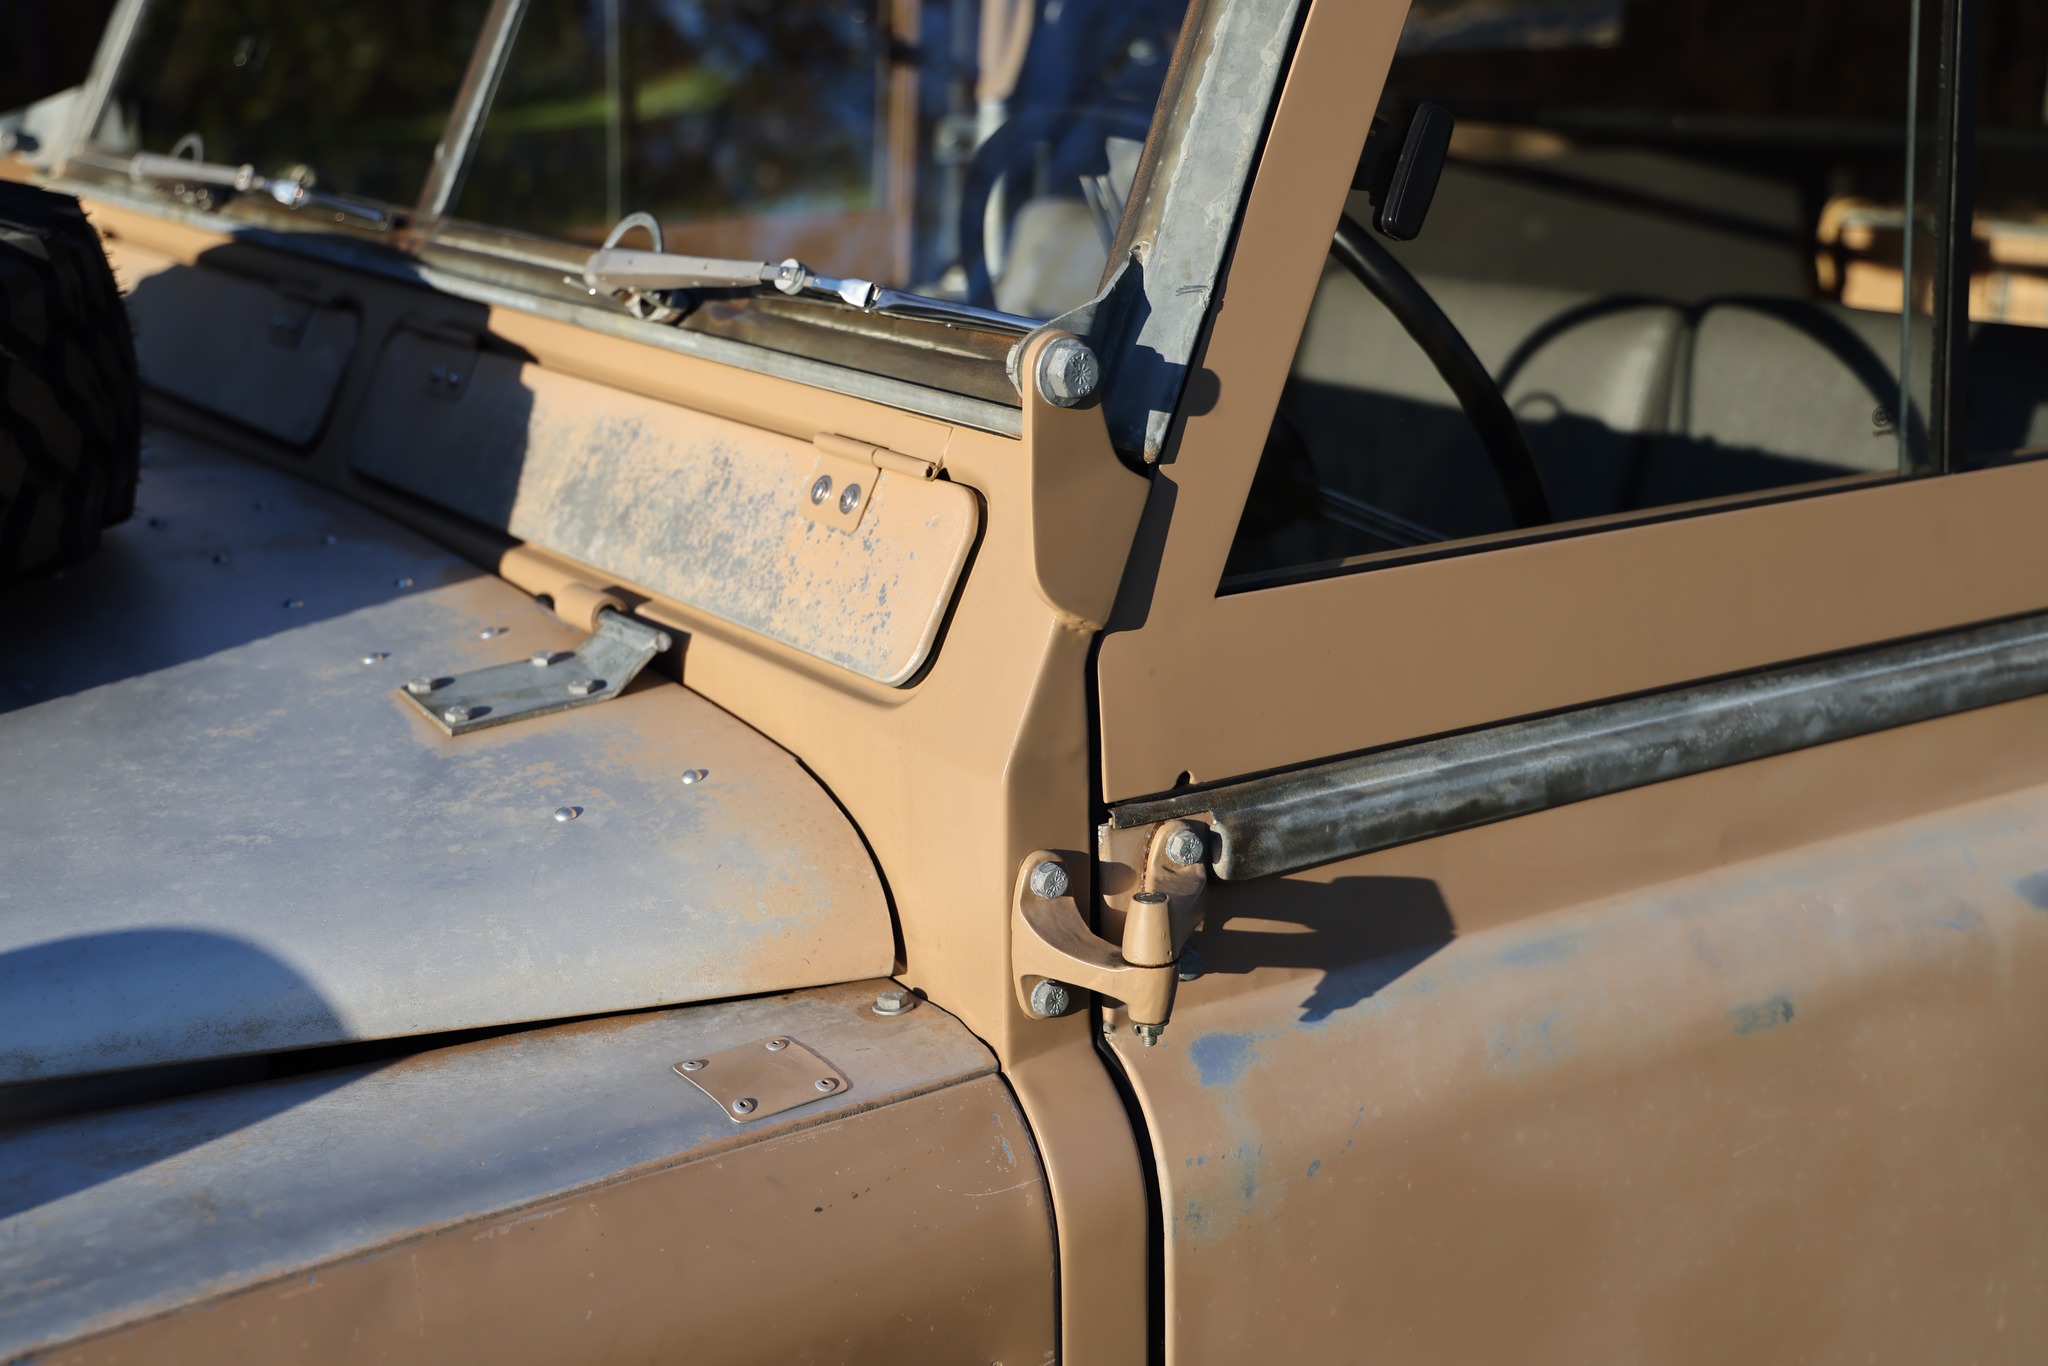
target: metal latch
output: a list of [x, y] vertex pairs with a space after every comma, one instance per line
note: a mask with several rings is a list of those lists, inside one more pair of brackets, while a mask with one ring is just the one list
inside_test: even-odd
[[399, 693], [447, 733], [454, 735], [615, 698], [653, 658], [673, 644], [668, 632], [607, 608], [596, 615], [596, 629], [573, 650], [537, 652], [525, 660], [452, 675], [414, 678]]
[[1041, 850], [1028, 856], [1020, 869], [1013, 896], [1012, 964], [1020, 1000], [1029, 1013], [1045, 1019], [1067, 1013], [1072, 988], [1094, 991], [1123, 1003], [1144, 1046], [1156, 1045], [1169, 1019], [1178, 979], [1180, 956], [1201, 919], [1200, 901], [1207, 882], [1207, 830], [1197, 822], [1174, 819], [1155, 828], [1147, 850], [1142, 889], [1130, 896], [1118, 943], [1094, 933], [1071, 892], [1072, 880], [1060, 855]]

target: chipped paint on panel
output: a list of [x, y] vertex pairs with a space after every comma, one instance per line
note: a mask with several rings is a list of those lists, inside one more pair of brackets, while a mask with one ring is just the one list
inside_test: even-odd
[[[823, 456], [811, 444], [496, 356], [472, 354], [475, 379], [459, 401], [424, 398], [368, 410], [353, 445], [352, 463], [365, 472], [521, 538], [877, 681], [901, 684], [924, 665], [979, 528], [979, 502], [964, 486], [867, 468], [868, 504], [853, 532], [804, 516], [805, 499], [817, 475], [855, 467]], [[445, 346], [401, 333], [380, 366], [396, 393]]]
[[[1156, 1145], [1168, 1240], [1169, 1360], [1243, 1360], [1301, 1315], [1335, 1313], [1359, 1358], [1474, 1360], [1501, 1322], [1524, 1323], [1530, 1359], [1578, 1359], [1587, 1327], [1553, 1307], [1589, 1300], [1644, 1306], [1599, 1327], [1600, 1356], [1651, 1358], [1694, 1288], [1727, 1286], [1716, 1267], [1841, 1287], [1839, 1300], [1774, 1301], [1773, 1341], [1814, 1344], [1896, 1338], [1904, 1357], [1943, 1356], [1927, 1333], [1966, 1325], [1943, 1308], [1994, 1267], [2023, 1268], [2031, 1303], [2047, 1304], [2048, 1233], [2033, 1214], [2048, 1171], [2037, 1134], [2048, 1125], [2048, 1095], [2032, 1084], [2048, 1051], [2048, 1005], [2029, 985], [2048, 962], [2042, 848], [2048, 848], [2048, 791], [2036, 789], [1549, 914], [1457, 934], [1454, 905], [1438, 919], [1416, 878], [1372, 878], [1370, 857], [1305, 878], [1212, 887], [1200, 978], [1181, 986], [1172, 1025], [1156, 1049], [1116, 1040]], [[1737, 1360], [1747, 1327], [1710, 1316], [1687, 1360]], [[1909, 1211], [1881, 1194], [1909, 1183], [1922, 1194]], [[2038, 1341], [2048, 1319], [2030, 1312], [2022, 1340]], [[1493, 1331], [1469, 1317], [1473, 1304], [1489, 1305]], [[1999, 1357], [1974, 1335], [1972, 1355]]]

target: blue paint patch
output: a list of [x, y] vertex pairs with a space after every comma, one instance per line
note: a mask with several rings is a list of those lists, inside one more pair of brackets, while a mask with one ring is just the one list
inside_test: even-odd
[[1557, 1028], [1564, 1015], [1554, 1010], [1532, 1021], [1522, 1022], [1510, 1028], [1496, 1026], [1488, 1042], [1485, 1071], [1520, 1075], [1532, 1067], [1548, 1067], [1572, 1055], [1575, 1048], [1567, 1030]]
[[1788, 995], [1780, 993], [1763, 1000], [1748, 1003], [1729, 1009], [1727, 1018], [1734, 1033], [1739, 1036], [1751, 1035], [1791, 1022], [1795, 1014], [1794, 1006]]
[[1193, 1235], [1200, 1236], [1208, 1232], [1209, 1218], [1206, 1209], [1199, 1200], [1190, 1199], [1185, 1204], [1177, 1221], [1181, 1228]]
[[1313, 1160], [1307, 1169], [1306, 1176], [1312, 1178], [1318, 1173], [1322, 1165], [1320, 1160]]
[[1936, 922], [1943, 927], [1959, 932], [1968, 933], [1978, 929], [1982, 926], [1984, 918], [1981, 912], [1967, 903], [1959, 903], [1947, 914]]
[[2037, 910], [2048, 911], [2048, 870], [2028, 875], [2017, 882], [2014, 889], [2030, 906]]
[[1505, 965], [1524, 968], [1557, 966], [1570, 961], [1583, 951], [1586, 936], [1577, 932], [1569, 932], [1513, 946], [1499, 951], [1496, 958]]
[[1241, 1077], [1246, 1067], [1259, 1056], [1255, 1048], [1255, 1037], [1249, 1034], [1214, 1033], [1197, 1038], [1189, 1047], [1188, 1052], [1197, 1069], [1201, 1086], [1208, 1087], [1233, 1084]]

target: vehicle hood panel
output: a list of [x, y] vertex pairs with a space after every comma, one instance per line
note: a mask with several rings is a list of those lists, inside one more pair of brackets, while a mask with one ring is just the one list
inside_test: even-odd
[[450, 739], [396, 695], [405, 678], [462, 670], [574, 645], [577, 635], [530, 598], [358, 507], [286, 476], [185, 443], [158, 439], [142, 490], [143, 511], [88, 565], [0, 597], [0, 627], [14, 657], [0, 705], [0, 882], [0, 1083], [685, 1003], [886, 975], [894, 957], [889, 915], [871, 859], [841, 810], [789, 755], [686, 688], [647, 676], [616, 700]]

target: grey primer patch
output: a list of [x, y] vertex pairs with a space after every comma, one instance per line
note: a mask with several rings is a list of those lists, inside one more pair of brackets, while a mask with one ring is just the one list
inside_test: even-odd
[[2019, 880], [2015, 885], [2015, 890], [2029, 905], [2038, 910], [2048, 911], [2048, 870], [2031, 874]]
[[1735, 1034], [1742, 1036], [1761, 1032], [1789, 1022], [1795, 1017], [1794, 1005], [1786, 994], [1781, 993], [1759, 1001], [1747, 1003], [1730, 1009], [1726, 1015]]

